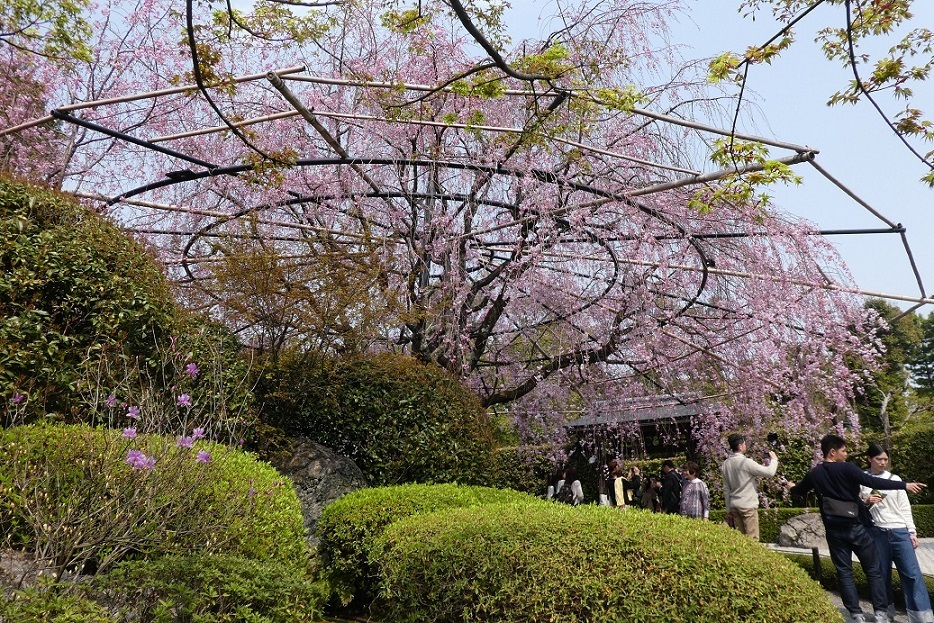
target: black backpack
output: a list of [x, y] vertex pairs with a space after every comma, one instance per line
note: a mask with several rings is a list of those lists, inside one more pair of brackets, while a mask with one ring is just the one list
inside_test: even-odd
[[574, 505], [574, 493], [572, 489], [571, 484], [566, 482], [556, 494], [553, 499], [558, 502]]

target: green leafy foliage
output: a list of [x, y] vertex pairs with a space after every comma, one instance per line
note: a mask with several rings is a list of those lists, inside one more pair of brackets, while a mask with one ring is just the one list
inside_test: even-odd
[[77, 61], [91, 62], [91, 49], [89, 43], [91, 28], [83, 13], [92, 4], [87, 0], [5, 0], [0, 6], [0, 46], [9, 45], [37, 55], [56, 58], [60, 62], [72, 64]]
[[0, 600], [0, 621], [7, 623], [103, 623], [110, 622], [117, 623], [120, 619], [104, 610], [99, 604], [83, 596], [67, 593], [59, 587], [40, 586], [11, 591], [11, 593]]
[[934, 537], [934, 505], [930, 504], [916, 504], [912, 503], [912, 514], [917, 530], [919, 538], [929, 538]]
[[920, 320], [921, 330], [921, 341], [909, 363], [909, 368], [914, 382], [920, 395], [929, 398], [934, 396], [934, 311], [926, 317]]
[[725, 168], [737, 171], [749, 166], [748, 170], [727, 175], [714, 184], [710, 184], [694, 192], [688, 206], [703, 214], [708, 213], [723, 204], [747, 204], [757, 207], [763, 214], [772, 198], [769, 194], [757, 192], [760, 188], [778, 183], [798, 185], [802, 178], [793, 172], [789, 165], [768, 158], [769, 153], [767, 147], [760, 143], [738, 140], [730, 138], [721, 138], [714, 141], [714, 149], [710, 157], [713, 163]]
[[[838, 578], [834, 566], [829, 558], [822, 558], [821, 562], [819, 582], [826, 590], [839, 592]], [[860, 563], [853, 561], [853, 578], [858, 593], [862, 598], [867, 600], [871, 599], [869, 583]], [[808, 555], [783, 553], [784, 557], [806, 571], [811, 578], [815, 576], [813, 556]], [[898, 573], [892, 572], [893, 595], [896, 604], [904, 604], [904, 597]], [[924, 576], [924, 581], [929, 592], [934, 591], [934, 579], [929, 576]]]
[[[251, 392], [245, 381], [249, 371], [238, 340], [222, 326], [199, 317], [182, 313], [173, 299], [159, 265], [145, 249], [112, 224], [80, 206], [73, 198], [33, 184], [0, 176], [0, 399], [6, 407], [16, 394], [24, 396], [14, 415], [17, 423], [48, 419], [70, 422], [108, 422], [110, 417], [101, 404], [111, 393], [125, 404], [139, 404], [142, 386], [174, 402], [172, 387], [196, 395], [201, 405], [211, 405], [211, 419], [226, 426], [234, 419], [249, 419]], [[197, 379], [184, 375], [185, 366], [196, 361], [202, 370]]]
[[[0, 528], [16, 547], [25, 549], [60, 572], [93, 569], [100, 571], [127, 557], [156, 557], [173, 552], [197, 551], [233, 554], [293, 566], [302, 562], [306, 552], [300, 503], [289, 482], [267, 465], [242, 452], [202, 440], [192, 449], [177, 446], [175, 440], [150, 434], [126, 440], [115, 430], [83, 426], [31, 425], [11, 428], [0, 432]], [[127, 463], [131, 449], [155, 460], [152, 469], [134, 469]], [[196, 452], [208, 452], [208, 462], [198, 461]]]
[[481, 476], [482, 484], [499, 489], [511, 489], [528, 493], [537, 496], [543, 496], [546, 488], [548, 479], [555, 468], [546, 454], [549, 448], [525, 448], [512, 446], [497, 448], [493, 451], [492, 458], [488, 468]]
[[908, 382], [908, 371], [905, 365], [912, 360], [921, 342], [922, 332], [919, 316], [909, 314], [895, 320], [902, 313], [898, 308], [880, 299], [871, 299], [865, 304], [866, 308], [878, 314], [888, 325], [878, 333], [884, 350], [880, 367], [869, 371], [871, 382], [865, 384], [864, 391], [855, 398], [861, 426], [864, 432], [886, 432], [886, 428], [897, 430], [908, 418], [908, 407], [906, 389]]
[[484, 487], [445, 484], [441, 485], [406, 485], [358, 490], [339, 499], [325, 508], [317, 526], [317, 530], [323, 574], [342, 603], [346, 605], [353, 601], [355, 607], [367, 604], [377, 594], [376, 568], [368, 562], [374, 542], [388, 526], [399, 519], [445, 509], [521, 500], [531, 500], [530, 496], [511, 490], [501, 490]]
[[304, 436], [353, 459], [374, 485], [407, 482], [476, 482], [488, 463], [492, 449], [493, 427], [477, 398], [456, 379], [435, 365], [424, 365], [409, 357], [383, 354], [350, 358], [326, 358], [315, 356], [285, 358], [268, 370], [257, 390], [262, 404], [261, 419], [293, 436]]
[[[858, 76], [847, 80], [846, 87], [830, 95], [827, 105], [853, 104], [868, 98], [880, 109], [876, 99], [885, 94], [894, 102], [905, 101], [904, 108], [891, 119], [883, 113], [886, 123], [904, 140], [912, 138], [928, 142], [934, 139], [934, 123], [914, 106], [914, 85], [928, 79], [934, 66], [934, 32], [928, 27], [911, 27], [914, 16], [910, 10], [913, 0], [829, 0], [828, 4], [846, 5], [834, 13], [837, 20], [819, 31], [816, 39], [828, 60], [841, 63], [849, 70], [843, 73], [849, 77], [855, 72]], [[816, 5], [811, 0], [742, 0], [741, 7], [749, 17], [764, 8], [770, 9], [776, 19], [788, 26], [782, 38], [765, 46], [749, 48], [742, 60], [729, 53], [717, 58], [711, 65], [711, 79], [722, 79], [731, 76], [741, 81], [743, 76], [737, 70], [741, 64], [768, 62], [792, 44], [793, 25]], [[911, 146], [911, 150], [926, 166], [931, 167], [934, 150], [921, 154]], [[934, 171], [921, 177], [929, 185], [934, 187]]]
[[674, 516], [590, 506], [576, 508], [540, 502], [462, 508], [401, 520], [388, 527], [378, 541], [370, 560], [378, 564], [382, 587], [376, 607], [384, 618], [398, 623], [421, 621], [574, 622], [677, 621], [841, 621], [840, 615], [827, 599], [822, 588], [797, 567], [766, 548], [751, 546], [745, 536], [719, 525]]
[[[892, 455], [892, 470], [904, 480], [928, 483], [934, 483], [934, 464], [931, 460], [931, 448], [934, 448], [934, 422], [925, 421], [907, 426], [899, 431], [893, 440], [894, 444]], [[912, 496], [912, 500], [922, 504], [934, 504], [934, 494], [929, 487], [916, 496]]]
[[295, 623], [319, 621], [326, 592], [323, 584], [313, 582], [300, 570], [274, 563], [233, 556], [217, 556], [198, 554], [171, 556], [149, 561], [128, 561], [117, 566], [109, 573], [97, 576], [89, 586], [82, 589], [96, 601], [107, 604], [109, 610], [119, 612], [122, 620], [132, 620], [141, 623], [159, 623], [173, 621], [196, 621], [203, 623]]
[[31, 184], [0, 178], [0, 397], [9, 399], [15, 391], [27, 396], [35, 408], [34, 417], [46, 412], [71, 420], [79, 418], [75, 397], [86, 374], [86, 363], [116, 354], [151, 352], [153, 341], [167, 337], [175, 308], [161, 271], [145, 250], [111, 224], [82, 208], [71, 198]]

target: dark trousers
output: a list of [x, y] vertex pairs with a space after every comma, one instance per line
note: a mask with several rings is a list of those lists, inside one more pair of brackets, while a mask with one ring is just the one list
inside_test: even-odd
[[852, 555], [856, 554], [869, 583], [871, 599], [875, 611], [887, 612], [887, 599], [879, 565], [879, 557], [874, 540], [868, 528], [859, 523], [839, 525], [829, 525], [825, 522], [826, 535], [831, 558], [837, 572], [840, 594], [844, 605], [851, 614], [858, 614], [862, 613], [859, 603], [859, 599], [853, 578]]

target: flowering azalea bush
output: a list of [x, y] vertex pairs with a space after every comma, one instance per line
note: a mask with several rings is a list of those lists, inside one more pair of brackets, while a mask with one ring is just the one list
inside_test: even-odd
[[114, 225], [79, 205], [75, 199], [40, 186], [0, 176], [0, 399], [7, 407], [3, 424], [10, 425], [50, 419], [70, 423], [82, 422], [120, 427], [142, 420], [139, 432], [182, 434], [199, 425], [223, 441], [234, 440], [249, 423], [252, 399], [248, 361], [242, 357], [243, 347], [229, 330], [202, 317], [184, 314], [172, 298], [160, 266], [143, 247]]
[[87, 573], [103, 571], [126, 558], [153, 558], [170, 553], [199, 552], [236, 555], [293, 565], [307, 559], [300, 505], [290, 483], [269, 466], [240, 451], [203, 439], [203, 434], [195, 431], [185, 439], [149, 434], [128, 435], [117, 430], [76, 425], [29, 425], [10, 428], [0, 433], [0, 527], [12, 546], [30, 551], [41, 566], [52, 569], [57, 578], [69, 571]]

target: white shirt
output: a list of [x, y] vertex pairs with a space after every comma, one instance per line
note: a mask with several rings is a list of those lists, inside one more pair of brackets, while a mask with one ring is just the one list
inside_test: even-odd
[[[885, 496], [883, 500], [869, 507], [875, 526], [886, 529], [907, 528], [910, 534], [917, 534], [909, 501], [906, 490], [882, 490], [881, 493]], [[887, 471], [877, 475], [869, 473], [880, 478], [890, 479], [894, 481], [902, 481], [899, 477]], [[860, 486], [860, 496], [864, 501], [870, 496], [871, 488]]]
[[744, 509], [759, 508], [759, 500], [756, 488], [756, 477], [770, 477], [775, 475], [778, 465], [778, 460], [772, 460], [768, 466], [763, 466], [748, 458], [743, 453], [735, 452], [720, 466], [723, 473], [723, 485], [726, 511], [731, 511], [733, 507]]

